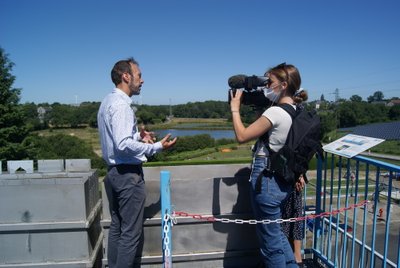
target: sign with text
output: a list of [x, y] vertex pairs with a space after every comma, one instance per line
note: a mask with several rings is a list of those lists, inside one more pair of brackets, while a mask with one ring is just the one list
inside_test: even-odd
[[345, 136], [322, 147], [324, 151], [328, 152], [349, 158], [351, 158], [356, 155], [364, 151], [369, 149], [374, 146], [386, 140], [382, 139], [357, 135], [349, 134]]

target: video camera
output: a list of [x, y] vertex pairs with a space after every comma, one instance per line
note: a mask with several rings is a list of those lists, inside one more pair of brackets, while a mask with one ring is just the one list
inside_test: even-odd
[[[231, 76], [228, 80], [228, 84], [233, 92], [233, 95], [235, 95], [237, 89], [244, 88], [242, 98], [242, 104], [247, 105], [253, 106], [255, 108], [263, 108], [271, 106], [272, 102], [267, 98], [265, 97], [264, 92], [260, 87], [266, 87], [269, 80], [269, 78], [262, 76], [255, 76], [257, 75], [247, 76], [242, 74], [238, 75]], [[230, 92], [228, 94], [228, 100], [230, 104], [231, 99]]]

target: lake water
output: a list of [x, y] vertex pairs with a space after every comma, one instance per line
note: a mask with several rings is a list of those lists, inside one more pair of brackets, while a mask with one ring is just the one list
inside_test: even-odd
[[216, 139], [220, 139], [224, 138], [229, 139], [235, 139], [235, 135], [233, 130], [199, 130], [179, 129], [167, 129], [163, 130], [156, 130], [155, 132], [158, 138], [162, 138], [163, 137], [169, 133], [173, 136], [171, 137], [191, 136], [205, 134], [209, 134], [212, 138]]

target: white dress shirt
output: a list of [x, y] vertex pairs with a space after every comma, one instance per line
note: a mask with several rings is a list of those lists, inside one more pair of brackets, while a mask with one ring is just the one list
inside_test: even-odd
[[138, 132], [137, 121], [134, 111], [132, 108], [132, 100], [128, 95], [118, 88], [114, 88], [112, 92], [106, 96], [102, 102], [97, 116], [98, 126], [102, 151], [102, 155], [108, 166], [122, 164], [140, 164], [147, 161], [146, 156], [150, 156], [162, 150], [162, 145], [160, 141], [153, 144], [149, 144], [141, 142], [140, 132]]

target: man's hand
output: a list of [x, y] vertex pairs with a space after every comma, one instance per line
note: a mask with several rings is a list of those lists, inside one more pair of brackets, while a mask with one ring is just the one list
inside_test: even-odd
[[153, 132], [146, 131], [145, 126], [142, 125], [140, 128], [140, 134], [141, 138], [144, 143], [148, 143], [153, 144], [156, 139], [155, 137], [155, 133]]
[[171, 134], [168, 134], [161, 140], [160, 141], [163, 147], [163, 149], [167, 149], [171, 147], [176, 143], [177, 139], [177, 138], [176, 136], [173, 140], [169, 140], [169, 139], [171, 136]]

